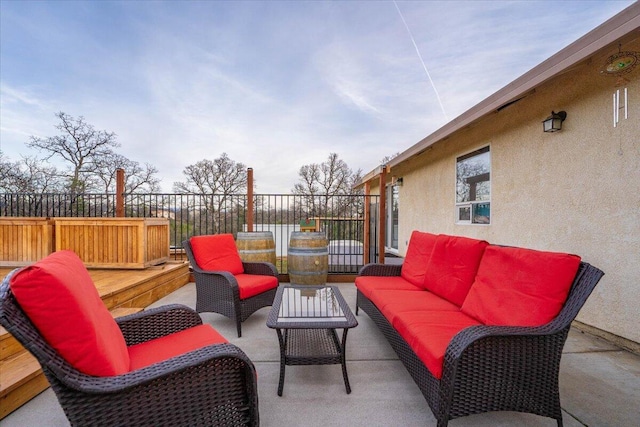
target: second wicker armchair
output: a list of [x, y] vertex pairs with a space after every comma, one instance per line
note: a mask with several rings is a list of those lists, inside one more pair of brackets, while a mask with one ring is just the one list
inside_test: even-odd
[[220, 234], [216, 235], [195, 236], [183, 242], [183, 247], [191, 264], [196, 285], [197, 296], [196, 307], [196, 312], [216, 312], [236, 321], [238, 337], [242, 337], [241, 323], [257, 310], [266, 306], [271, 306], [279, 283], [277, 269], [273, 264], [265, 262], [243, 262], [240, 257], [232, 234]]

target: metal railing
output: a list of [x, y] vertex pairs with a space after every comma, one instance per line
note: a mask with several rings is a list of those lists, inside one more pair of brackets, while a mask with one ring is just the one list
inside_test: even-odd
[[[157, 217], [168, 218], [170, 225], [170, 242], [174, 256], [179, 257], [184, 239], [197, 235], [231, 233], [235, 236], [241, 231], [270, 231], [274, 234], [278, 271], [286, 273], [286, 257], [290, 233], [299, 230], [301, 221], [315, 222], [316, 230], [324, 232], [329, 240], [329, 274], [355, 274], [363, 264], [377, 260], [378, 223], [377, 208], [369, 209], [370, 215], [365, 215], [366, 205], [377, 206], [378, 196], [350, 195], [331, 196], [323, 195], [258, 194], [253, 196], [253, 227], [248, 227], [246, 219], [249, 204], [247, 194], [124, 194], [124, 217]], [[1, 193], [0, 198], [0, 216], [23, 217], [116, 217], [116, 194], [51, 194]]]

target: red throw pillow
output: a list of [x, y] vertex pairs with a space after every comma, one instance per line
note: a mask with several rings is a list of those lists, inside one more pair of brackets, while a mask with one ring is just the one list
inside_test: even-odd
[[199, 267], [204, 270], [213, 271], [226, 271], [236, 275], [244, 272], [244, 268], [240, 257], [232, 234], [219, 234], [215, 235], [196, 236], [190, 238], [190, 242], [195, 260]]
[[458, 236], [451, 236], [440, 234], [437, 238], [425, 275], [424, 288], [460, 306], [463, 304], [476, 275], [483, 253], [489, 242]]
[[422, 287], [429, 260], [436, 241], [437, 235], [416, 230], [412, 232], [409, 244], [401, 270], [401, 277], [413, 284]]
[[128, 373], [130, 361], [125, 341], [120, 329], [101, 299], [93, 282], [80, 258], [73, 251], [63, 250], [52, 254], [40, 261], [17, 272], [10, 281], [10, 287], [17, 301], [23, 310], [44, 338], [67, 362], [83, 373], [95, 376], [110, 376]]
[[579, 267], [580, 257], [574, 255], [517, 248], [489, 246], [486, 250], [480, 265], [476, 279], [461, 309], [464, 312], [489, 325], [538, 326], [550, 322], [561, 310]]

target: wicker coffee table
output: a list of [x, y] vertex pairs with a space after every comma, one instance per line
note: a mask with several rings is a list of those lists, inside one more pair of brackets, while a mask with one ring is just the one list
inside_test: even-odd
[[[276, 329], [280, 347], [280, 373], [278, 395], [282, 397], [286, 365], [312, 365], [341, 364], [347, 394], [351, 392], [346, 368], [345, 349], [348, 329], [355, 327], [359, 324], [336, 286], [285, 285], [278, 288], [267, 322], [267, 327]], [[343, 329], [341, 340], [339, 339], [336, 329]]]

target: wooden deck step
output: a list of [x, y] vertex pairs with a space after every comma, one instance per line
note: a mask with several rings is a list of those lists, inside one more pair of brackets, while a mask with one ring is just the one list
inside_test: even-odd
[[136, 307], [119, 307], [110, 310], [111, 315], [115, 318], [137, 313], [144, 310], [144, 308]]
[[24, 350], [6, 359], [0, 361], [0, 419], [1, 419], [49, 387], [49, 383], [43, 373], [39, 363], [29, 352]]
[[8, 332], [4, 328], [0, 326], [0, 360], [4, 360], [9, 358], [14, 355], [24, 350], [21, 344]]

